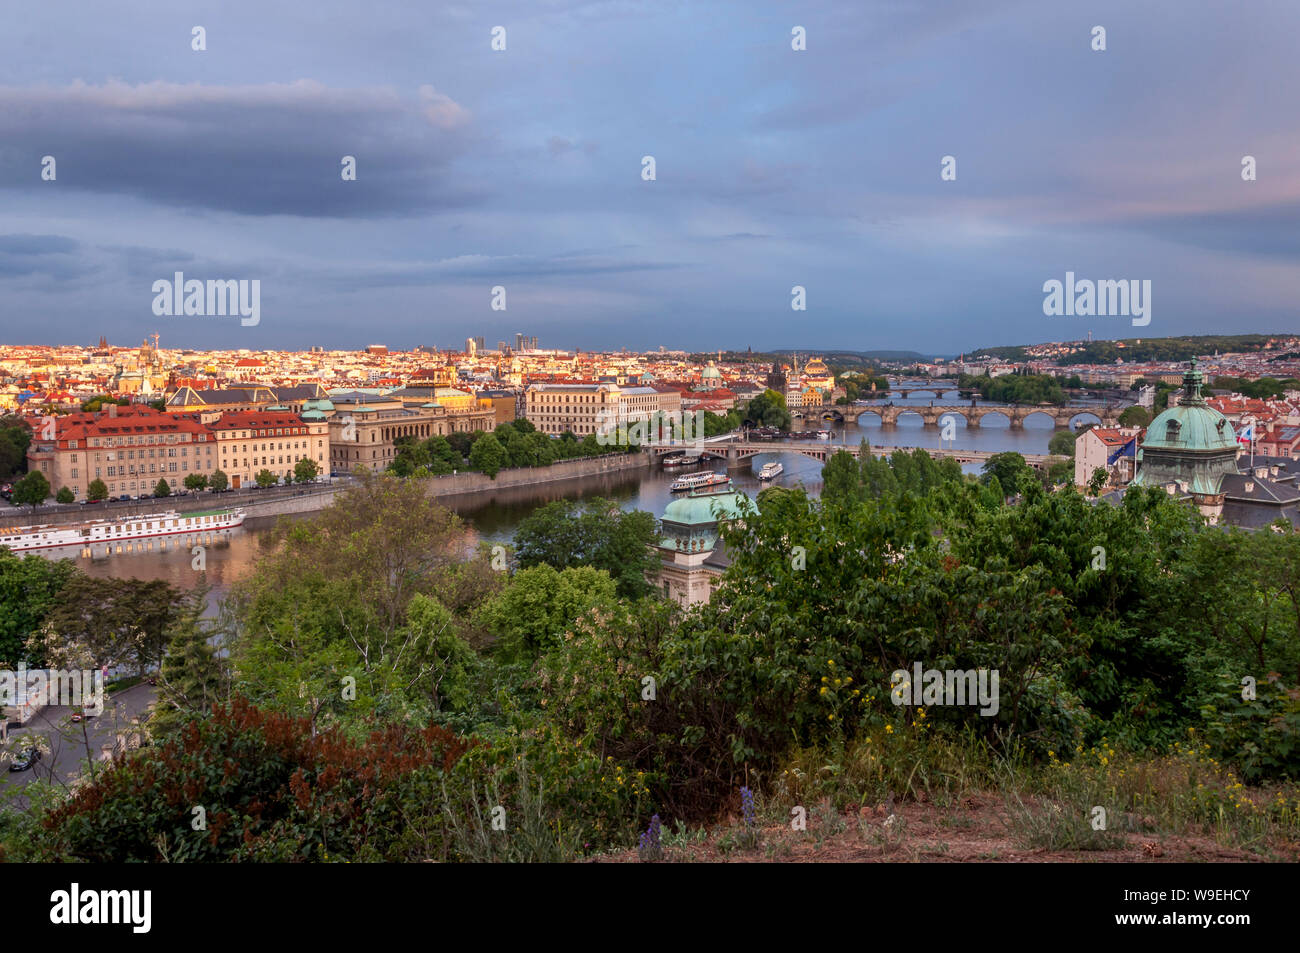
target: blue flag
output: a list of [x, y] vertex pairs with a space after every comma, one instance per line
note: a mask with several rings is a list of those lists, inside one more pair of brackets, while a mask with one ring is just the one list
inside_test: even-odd
[[1108, 465], [1114, 464], [1122, 456], [1135, 457], [1136, 453], [1136, 435], [1126, 443], [1108, 456], [1107, 461]]

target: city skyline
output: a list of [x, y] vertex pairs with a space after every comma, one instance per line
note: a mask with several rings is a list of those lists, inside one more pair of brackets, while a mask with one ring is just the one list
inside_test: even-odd
[[[452, 345], [470, 335], [511, 342], [521, 329], [554, 347], [711, 350], [738, 345], [764, 351], [802, 338], [818, 349], [896, 349], [948, 355], [999, 344], [1185, 334], [1293, 331], [1299, 158], [1290, 143], [1295, 107], [1286, 92], [1296, 74], [1287, 46], [1300, 12], [1270, 3], [1270, 17], [1244, 17], [1206, 2], [1045, 10], [1015, 1], [859, 8], [827, 1], [794, 9], [564, 2], [423, 11], [413, 20], [400, 4], [376, 3], [363, 11], [328, 0], [317, 23], [246, 2], [182, 15], [158, 3], [120, 12], [86, 6], [74, 32], [58, 27], [52, 11], [32, 9], [0, 41], [0, 187], [7, 209], [0, 240], [0, 291], [8, 317], [5, 343], [134, 342], [158, 332], [178, 347], [272, 349]], [[1047, 317], [1042, 286], [1073, 272], [1089, 279], [1151, 282], [1150, 326], [1134, 328], [1127, 317]], [[260, 281], [261, 321], [154, 314], [152, 285], [179, 272], [200, 280]], [[807, 311], [791, 311], [793, 287], [805, 288]], [[955, 180], [942, 179], [944, 156], [954, 157]], [[655, 180], [643, 179], [645, 156], [655, 157]], [[339, 171], [347, 156], [355, 158], [355, 181]], [[1095, 25], [1106, 27], [1106, 50], [1096, 50]], [[1242, 178], [1248, 155], [1257, 178]]]

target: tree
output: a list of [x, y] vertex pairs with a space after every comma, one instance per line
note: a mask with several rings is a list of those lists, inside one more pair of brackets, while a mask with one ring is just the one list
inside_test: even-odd
[[1095, 467], [1089, 481], [1089, 492], [1094, 497], [1099, 496], [1109, 481], [1109, 473], [1105, 467]]
[[425, 669], [415, 681], [428, 687], [430, 705], [434, 712], [441, 712], [445, 708], [462, 709], [469, 704], [471, 675], [478, 659], [468, 642], [458, 635], [456, 619], [449, 609], [435, 598], [417, 593], [408, 605], [405, 635], [411, 640], [415, 657], [420, 660]]
[[832, 455], [823, 468], [822, 473], [823, 486], [822, 497], [825, 501], [843, 503], [856, 502], [862, 498], [862, 487], [859, 463], [852, 454], [844, 450], [838, 450]]
[[11, 500], [16, 505], [30, 505], [33, 510], [50, 496], [51, 488], [47, 478], [38, 470], [33, 470], [14, 484]]
[[1124, 409], [1121, 413], [1118, 419], [1121, 426], [1136, 426], [1143, 427], [1149, 425], [1151, 418], [1151, 414], [1143, 407], [1139, 405], [1134, 405]]
[[990, 456], [981, 469], [986, 480], [996, 476], [1001, 486], [1009, 493], [1016, 493], [1022, 476], [1033, 476], [1032, 471], [1021, 454], [1014, 452], [1004, 452]]
[[153, 492], [155, 497], [160, 498], [170, 497], [171, 493], [171, 489], [166, 479], [160, 479], [156, 485]]
[[470, 450], [469, 462], [472, 469], [482, 472], [492, 478], [503, 468], [509, 465], [509, 454], [493, 434], [485, 434], [476, 440]]
[[278, 477], [268, 469], [263, 468], [255, 474], [255, 481], [257, 486], [262, 487], [268, 487], [278, 484]]
[[110, 404], [114, 404], [118, 406], [129, 406], [131, 402], [129, 398], [114, 398], [108, 394], [101, 394], [92, 397], [81, 404], [81, 412], [97, 412], [102, 411], [104, 406]]
[[788, 431], [792, 420], [784, 395], [769, 388], [751, 400], [745, 411], [746, 418], [758, 426], [769, 426]]
[[553, 501], [537, 509], [519, 524], [515, 536], [516, 555], [521, 566], [528, 567], [545, 563], [558, 570], [585, 565], [604, 570], [616, 581], [618, 595], [627, 598], [637, 598], [651, 592], [647, 576], [656, 570], [658, 559], [651, 547], [657, 537], [653, 514], [641, 511], [624, 512], [610, 500], [594, 498], [582, 505], [570, 500]]
[[1048, 468], [1045, 474], [1045, 481], [1047, 485], [1057, 485], [1071, 480], [1074, 470], [1074, 463], [1068, 460], [1053, 462]]
[[56, 495], [56, 501], [61, 504], [70, 504], [75, 502], [75, 496], [70, 488], [65, 486], [61, 488]]
[[26, 454], [31, 441], [31, 433], [28, 427], [18, 416], [6, 415], [0, 418], [0, 480], [6, 480], [23, 472], [26, 465]]
[[87, 498], [92, 501], [100, 501], [106, 499], [108, 495], [108, 490], [106, 484], [100, 479], [96, 478], [91, 481], [87, 490]]
[[616, 601], [615, 585], [607, 572], [587, 566], [565, 568], [561, 572], [544, 563], [519, 570], [504, 589], [480, 608], [477, 621], [497, 638], [502, 656], [509, 659], [531, 658], [557, 647], [579, 617], [596, 608], [611, 609]]
[[459, 466], [463, 466], [463, 460], [469, 453], [476, 438], [481, 432], [468, 433], [461, 431], [449, 433], [445, 438], [448, 444], [459, 457], [458, 462]]
[[183, 483], [186, 489], [193, 491], [199, 491], [205, 489], [208, 484], [208, 480], [207, 476], [201, 473], [191, 473], [185, 477]]
[[294, 467], [294, 478], [297, 483], [309, 483], [316, 479], [319, 473], [319, 468], [316, 462], [312, 460], [308, 457], [304, 456], [298, 460]]
[[182, 598], [174, 619], [166, 631], [167, 651], [161, 662], [158, 684], [158, 700], [150, 725], [156, 733], [162, 734], [174, 729], [191, 717], [205, 714], [213, 705], [227, 701], [230, 687], [229, 662], [217, 653], [210, 641], [219, 633], [203, 619], [209, 587], [202, 585], [191, 590]]
[[210, 484], [213, 491], [218, 492], [223, 492], [228, 488], [229, 482], [227, 474], [223, 471], [219, 469], [212, 473], [210, 480]]
[[0, 547], [0, 670], [12, 670], [19, 661], [26, 660], [31, 667], [38, 667], [43, 661], [29, 641], [42, 625], [68, 580], [79, 573], [71, 560], [50, 560], [34, 555], [19, 557]]
[[71, 577], [59, 594], [58, 603], [47, 615], [40, 637], [41, 647], [51, 664], [58, 664], [58, 654], [74, 651], [87, 653], [97, 667], [122, 664], [133, 660], [141, 672], [158, 661], [163, 653], [167, 633], [180, 600], [180, 593], [166, 582], [153, 580], [96, 578], [79, 574]]
[[[232, 647], [241, 689], [252, 700], [308, 717], [314, 727], [333, 719], [361, 718], [380, 710], [428, 715], [432, 702], [425, 679], [437, 664], [430, 651], [441, 651], [427, 620], [430, 609], [419, 619], [411, 618], [409, 605], [417, 593], [433, 599], [461, 618], [504, 583], [483, 555], [465, 560], [471, 532], [457, 516], [425, 495], [423, 484], [384, 473], [362, 473], [356, 484], [337, 496], [333, 504], [312, 519], [277, 527], [255, 572], [240, 580], [231, 593], [236, 635]], [[355, 701], [340, 696], [340, 678], [355, 678]]]
[[1074, 456], [1077, 436], [1068, 430], [1062, 430], [1055, 433], [1049, 442], [1048, 453], [1053, 455]]

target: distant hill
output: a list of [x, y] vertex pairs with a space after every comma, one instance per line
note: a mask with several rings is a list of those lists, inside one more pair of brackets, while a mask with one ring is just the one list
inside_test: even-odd
[[[1241, 335], [1212, 335], [1122, 339], [1117, 341], [1096, 341], [1080, 344], [1078, 349], [1069, 354], [1057, 356], [1058, 365], [1095, 364], [1110, 364], [1121, 358], [1128, 362], [1165, 361], [1186, 361], [1195, 356], [1234, 352], [1247, 353], [1265, 350], [1270, 343], [1288, 339], [1288, 335], [1245, 334]], [[1016, 361], [1026, 360], [1039, 345], [982, 347], [971, 353], [972, 357], [982, 355]]]
[[797, 353], [801, 355], [817, 355], [827, 358], [835, 357], [843, 359], [854, 358], [864, 361], [887, 361], [900, 362], [929, 360], [931, 356], [911, 350], [855, 350], [832, 348], [802, 347], [798, 348], [782, 348], [774, 349], [774, 353], [785, 354]]
[[[773, 349], [759, 352], [737, 351], [722, 351], [721, 360], [727, 362], [773, 363], [777, 361], [786, 361], [796, 353], [803, 359], [817, 356], [840, 365], [865, 365], [875, 362], [908, 362], [925, 361], [931, 359], [919, 352], [886, 350], [872, 351], [858, 351], [809, 347]], [[718, 358], [718, 351], [689, 354], [689, 360], [699, 362]]]

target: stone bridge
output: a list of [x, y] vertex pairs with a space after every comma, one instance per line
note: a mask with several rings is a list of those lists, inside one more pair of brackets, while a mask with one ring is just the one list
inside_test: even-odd
[[[729, 469], [740, 466], [759, 453], [796, 453], [824, 462], [837, 451], [844, 450], [856, 456], [860, 453], [860, 445], [835, 444], [827, 440], [809, 441], [779, 440], [769, 441], [747, 440], [737, 435], [726, 435], [710, 439], [703, 453], [704, 459], [725, 460]], [[983, 463], [1000, 451], [988, 451], [940, 448], [921, 448], [936, 459], [951, 458], [962, 464]], [[1041, 468], [1068, 458], [1043, 454], [1022, 454], [1027, 464], [1035, 468]], [[680, 444], [667, 443], [646, 446], [644, 450], [656, 459], [670, 451], [682, 449]], [[870, 452], [877, 456], [887, 456], [896, 452], [909, 452], [917, 448], [871, 445]]]
[[1110, 404], [1091, 407], [1064, 407], [1053, 405], [1022, 405], [1000, 406], [960, 404], [909, 405], [895, 404], [864, 406], [827, 405], [804, 408], [805, 419], [820, 419], [826, 413], [832, 414], [836, 420], [856, 422], [863, 415], [875, 415], [880, 418], [882, 426], [896, 426], [900, 415], [915, 414], [921, 417], [926, 426], [940, 426], [943, 418], [950, 415], [962, 417], [968, 426], [978, 426], [986, 416], [999, 415], [1008, 418], [1011, 429], [1021, 429], [1026, 419], [1037, 414], [1045, 415], [1059, 428], [1068, 428], [1075, 419], [1084, 415], [1091, 415], [1100, 419], [1103, 425], [1118, 425], [1119, 407]]

